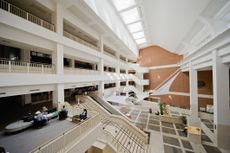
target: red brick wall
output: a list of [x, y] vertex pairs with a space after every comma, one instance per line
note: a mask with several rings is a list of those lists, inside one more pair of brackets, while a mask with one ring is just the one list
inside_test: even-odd
[[[156, 66], [160, 66], [176, 64], [181, 61], [183, 57], [176, 54], [170, 52], [158, 46], [152, 46], [140, 50], [139, 57], [137, 61], [141, 66], [149, 67]], [[144, 78], [149, 80], [150, 81], [149, 86], [145, 86], [145, 90], [154, 89], [174, 72], [178, 68], [174, 67], [172, 68], [168, 68], [154, 69], [150, 70], [150, 72], [144, 75]], [[178, 92], [189, 93], [189, 73], [187, 72], [180, 72], [172, 84], [170, 88], [171, 93], [172, 92]], [[165, 95], [161, 96], [158, 97], [160, 97], [162, 102], [181, 107], [189, 108], [189, 96], [174, 95], [168, 96], [170, 95]], [[199, 71], [198, 74], [198, 80], [203, 81], [204, 81], [205, 85], [204, 87], [198, 89], [198, 93], [201, 94], [206, 94], [211, 95], [212, 93], [212, 71]], [[203, 98], [199, 98], [198, 100], [199, 102], [199, 106], [203, 107], [207, 104], [212, 104], [212, 99]]]

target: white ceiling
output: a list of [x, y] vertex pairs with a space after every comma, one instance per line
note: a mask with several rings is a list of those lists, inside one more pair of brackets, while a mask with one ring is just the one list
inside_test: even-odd
[[[186, 54], [193, 51], [209, 41], [209, 40], [213, 38], [213, 29], [210, 30], [210, 26], [208, 22], [210, 19], [219, 23], [221, 19], [221, 28], [217, 33], [222, 30], [229, 25], [230, 21], [230, 0], [128, 0], [124, 1], [120, 0], [113, 0], [116, 7], [124, 22], [127, 26], [127, 28], [139, 47], [142, 48], [153, 45], [158, 45], [172, 52], [179, 54]], [[142, 24], [142, 31], [144, 31], [144, 37], [142, 36], [143, 34], [137, 36], [129, 27], [133, 25], [138, 22]], [[139, 18], [134, 21], [137, 15], [135, 13], [129, 14], [133, 8], [138, 8]], [[127, 24], [128, 19], [133, 20], [132, 24]], [[140, 37], [146, 39], [146, 42], [141, 40]], [[127, 16], [121, 16], [126, 13], [127, 11]], [[129, 7], [126, 7], [126, 2]], [[116, 5], [120, 4], [120, 6]]]
[[205, 8], [208, 4], [210, 0], [144, 0], [143, 3], [144, 8], [143, 10], [145, 14], [146, 21], [148, 34], [148, 44], [152, 44], [161, 46], [170, 51], [175, 52], [179, 44], [191, 28], [196, 19], [199, 15]]
[[[153, 45], [158, 45], [172, 52], [179, 54], [186, 54], [194, 50], [212, 38], [211, 33], [207, 24], [199, 19], [202, 17], [210, 19], [217, 20], [217, 15], [222, 13], [224, 8], [226, 12], [230, 12], [229, 0], [143, 0], [142, 5], [142, 9], [144, 16], [145, 20], [147, 43], [141, 46], [142, 47]], [[200, 35], [198, 38], [198, 33]], [[196, 38], [196, 40], [193, 39]]]

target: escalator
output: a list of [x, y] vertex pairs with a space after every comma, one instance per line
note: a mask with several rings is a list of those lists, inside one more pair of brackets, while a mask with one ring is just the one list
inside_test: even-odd
[[92, 92], [87, 95], [89, 96], [102, 107], [106, 110], [111, 114], [118, 115], [122, 115], [123, 117], [123, 115], [120, 111], [115, 109], [112, 105], [94, 93]]

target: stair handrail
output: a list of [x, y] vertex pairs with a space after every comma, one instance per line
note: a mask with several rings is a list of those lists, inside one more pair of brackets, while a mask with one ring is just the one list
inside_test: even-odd
[[141, 79], [136, 76], [132, 74], [128, 74], [128, 75], [132, 80], [138, 84], [142, 84], [142, 81], [149, 81], [146, 79]]
[[142, 141], [146, 144], [148, 143], [148, 135], [141, 130], [137, 127], [134, 125], [129, 121], [127, 119], [117, 115], [111, 115], [110, 121], [111, 120], [119, 124], [125, 125], [126, 127], [138, 136], [139, 136]]
[[[122, 147], [122, 149], [126, 151], [126, 152], [123, 153], [129, 152], [127, 153], [131, 153], [128, 149], [115, 138], [109, 131], [103, 130], [103, 131], [106, 135], [111, 137], [113, 140], [114, 142], [115, 140], [115, 143], [119, 144], [120, 147]], [[114, 145], [110, 144], [112, 142], [107, 142], [107, 143], [112, 146]], [[113, 147], [116, 149], [119, 148], [119, 147], [115, 148], [117, 147]], [[118, 150], [117, 149], [117, 151], [118, 151]]]
[[[128, 126], [130, 130], [134, 132], [134, 134], [135, 132], [137, 136], [140, 137], [141, 141], [142, 139], [144, 143], [147, 144], [148, 140], [148, 135], [141, 130], [131, 123], [131, 120], [129, 120], [126, 118], [122, 116], [110, 114], [102, 117], [106, 119], [107, 117], [109, 120], [113, 120], [114, 122], [118, 122], [123, 125], [126, 126]], [[100, 110], [99, 110], [96, 108], [100, 113], [102, 111]], [[99, 107], [101, 110], [101, 106], [96, 106]], [[86, 97], [90, 99], [92, 98], [90, 97]]]
[[156, 87], [152, 90], [157, 90], [158, 89], [163, 85], [170, 79], [177, 74], [180, 70], [180, 68], [177, 69], [164, 80]]
[[[68, 135], [72, 135], [72, 133], [75, 133], [75, 135], [77, 134], [76, 131], [81, 131], [79, 132], [79, 136], [81, 136], [86, 132], [88, 132], [87, 129], [85, 129], [85, 127], [89, 127], [88, 125], [92, 126], [96, 126], [98, 122], [99, 125], [98, 119], [99, 121], [100, 119], [99, 113], [95, 111], [91, 111], [91, 113], [94, 115], [88, 119], [80, 124], [76, 124], [74, 127], [63, 132], [62, 135], [60, 135], [44, 143], [30, 151], [29, 153], [33, 153], [42, 152], [48, 150], [52, 150], [54, 152], [58, 152], [57, 151], [70, 149], [73, 144], [71, 143], [75, 142], [75, 139], [81, 139], [78, 137], [79, 138], [72, 137], [72, 139], [68, 142], [66, 138]], [[52, 146], [56, 144], [54, 143], [58, 143], [60, 145], [59, 141], [63, 141], [65, 143], [61, 143], [61, 146], [55, 147], [55, 151], [53, 149], [54, 147]], [[81, 128], [84, 129], [84, 130], [81, 130]], [[83, 131], [85, 132], [80, 132]], [[65, 138], [65, 142], [64, 140]]]
[[[127, 135], [129, 139], [133, 140], [135, 143], [136, 144], [139, 146], [140, 146], [140, 149], [141, 147], [144, 151], [143, 145], [142, 147], [139, 143], [141, 142], [139, 142], [135, 139], [133, 138], [135, 137], [130, 136], [128, 133], [123, 130], [122, 129], [121, 127], [120, 130], [121, 132], [126, 134]], [[116, 127], [119, 128], [119, 126], [115, 123], [108, 119], [103, 120], [106, 122], [110, 122], [108, 123], [111, 124]], [[140, 140], [139, 137], [138, 140]], [[104, 124], [104, 123], [103, 122], [103, 124]], [[108, 125], [108, 124], [107, 123], [107, 125]]]

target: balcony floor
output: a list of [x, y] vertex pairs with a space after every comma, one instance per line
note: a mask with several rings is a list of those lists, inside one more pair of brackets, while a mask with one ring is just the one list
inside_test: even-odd
[[26, 129], [26, 130], [19, 133], [9, 135], [5, 135], [3, 130], [0, 133], [0, 146], [3, 146], [6, 150], [7, 151], [11, 153], [27, 153], [33, 149], [45, 143], [51, 139], [56, 137], [60, 135], [67, 130], [72, 128], [77, 125], [76, 124], [67, 120], [60, 121], [57, 119], [53, 119], [49, 121], [47, 125], [40, 128], [32, 128]]

